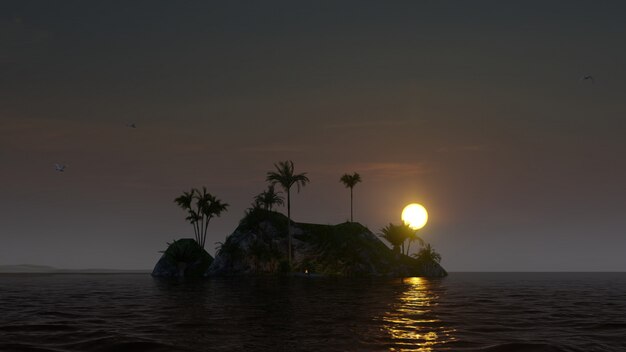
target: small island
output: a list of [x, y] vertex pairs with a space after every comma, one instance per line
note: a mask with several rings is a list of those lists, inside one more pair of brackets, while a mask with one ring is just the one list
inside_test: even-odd
[[[273, 182], [267, 190], [258, 195], [235, 230], [221, 243], [214, 259], [204, 248], [209, 221], [224, 212], [229, 206], [207, 192], [204, 187], [202, 191], [195, 189], [185, 193], [174, 201], [189, 213], [187, 219], [194, 227], [195, 239], [179, 239], [170, 243], [152, 272], [154, 277], [201, 277], [247, 275], [292, 275], [312, 277], [319, 276], [363, 277], [379, 276], [392, 277], [444, 277], [448, 274], [440, 264], [441, 256], [416, 235], [416, 231], [406, 224], [385, 226], [378, 236], [360, 223], [350, 221], [335, 225], [328, 225], [294, 222], [290, 217], [290, 186], [296, 183], [294, 176], [304, 184], [309, 180], [302, 174], [293, 176], [293, 163], [287, 161], [276, 165], [277, 173], [268, 173], [268, 182], [285, 175], [286, 182], [275, 181], [281, 184], [287, 193], [287, 216], [273, 210], [273, 206], [283, 204], [283, 200], [275, 190]], [[422, 246], [416, 254], [409, 256], [409, 247], [404, 251], [404, 242], [418, 241]], [[357, 173], [340, 179], [351, 190], [360, 179]], [[387, 247], [379, 237], [388, 241], [394, 248]]]

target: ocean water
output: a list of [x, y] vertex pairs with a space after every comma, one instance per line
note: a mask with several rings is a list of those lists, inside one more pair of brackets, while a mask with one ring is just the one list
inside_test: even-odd
[[171, 280], [155, 279], [146, 274], [84, 274], [40, 275], [30, 274], [0, 275], [0, 351], [587, 351], [626, 351], [626, 273], [453, 273], [445, 279], [408, 278], [404, 279], [377, 279], [279, 278], [272, 277], [193, 280]]

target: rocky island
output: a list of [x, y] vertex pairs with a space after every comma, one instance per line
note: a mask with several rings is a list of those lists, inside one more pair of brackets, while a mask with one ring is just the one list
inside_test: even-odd
[[259, 208], [251, 208], [233, 233], [221, 244], [214, 259], [192, 239], [182, 239], [171, 243], [155, 267], [152, 275], [158, 277], [190, 277], [213, 276], [295, 274], [301, 275], [358, 277], [370, 276], [407, 277], [411, 276], [434, 277], [445, 277], [447, 273], [436, 260], [426, 256], [414, 258], [399, 253], [389, 248], [365, 226], [355, 222], [347, 222], [336, 225], [326, 225], [291, 222], [293, 258], [289, 266], [287, 251], [288, 246], [287, 217], [280, 213]]

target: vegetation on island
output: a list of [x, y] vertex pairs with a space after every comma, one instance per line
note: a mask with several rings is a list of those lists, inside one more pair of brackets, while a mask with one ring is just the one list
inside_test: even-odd
[[357, 173], [355, 171], [352, 175], [348, 174], [344, 174], [340, 179], [340, 183], [341, 181], [345, 186], [346, 187], [350, 189], [350, 222], [353, 222], [353, 189], [356, 184], [362, 182], [361, 176]]
[[189, 214], [186, 219], [193, 227], [196, 242], [203, 248], [205, 247], [207, 231], [211, 219], [220, 216], [222, 212], [226, 211], [229, 205], [220, 200], [211, 194], [207, 192], [206, 187], [202, 187], [202, 191], [192, 188], [189, 192], [185, 192], [173, 201]]
[[[215, 261], [206, 251], [205, 247], [208, 227], [211, 220], [226, 211], [229, 205], [208, 192], [206, 188], [199, 189], [193, 188], [176, 198], [174, 202], [188, 213], [186, 219], [193, 227], [195, 239], [181, 239], [168, 243], [168, 247], [154, 269], [153, 276], [182, 276], [219, 275], [302, 272], [308, 274], [359, 276], [365, 275], [420, 276], [446, 276], [446, 272], [439, 264], [442, 256], [419, 237], [416, 231], [404, 223], [397, 225], [391, 223], [383, 228], [377, 236], [364, 226], [353, 220], [353, 188], [363, 180], [358, 173], [341, 175], [340, 182], [350, 189], [350, 221], [336, 225], [296, 223], [291, 220], [291, 189], [295, 185], [298, 191], [310, 182], [305, 173], [295, 173], [293, 161], [289, 160], [274, 163], [275, 171], [266, 172], [266, 180], [269, 184], [266, 190], [256, 195], [251, 206], [235, 231], [222, 242], [218, 242]], [[418, 242], [421, 246], [418, 252], [409, 257], [411, 242]], [[274, 211], [275, 206], [287, 205], [287, 216]], [[286, 194], [286, 199], [274, 189], [278, 183]], [[392, 247], [391, 251], [378, 237], [385, 239]]]
[[267, 190], [255, 196], [254, 200], [253, 207], [258, 207], [262, 206], [264, 210], [272, 211], [275, 205], [284, 205], [284, 197], [280, 196], [280, 192], [275, 192], [275, 184], [270, 184]]
[[291, 267], [292, 264], [292, 242], [290, 205], [290, 191], [292, 186], [295, 184], [299, 193], [300, 188], [305, 186], [310, 181], [306, 175], [306, 173], [294, 174], [294, 163], [290, 160], [275, 163], [274, 165], [277, 171], [271, 171], [267, 172], [266, 181], [270, 182], [272, 185], [279, 184], [287, 194], [287, 219], [288, 227], [287, 225], [288, 239], [288, 262]]
[[162, 251], [163, 255], [153, 270], [153, 276], [168, 277], [202, 277], [213, 262], [214, 258], [202, 248], [196, 240], [191, 238], [187, 239], [183, 238], [169, 243], [166, 250]]
[[415, 258], [393, 252], [366, 227], [356, 222], [347, 222], [335, 225], [312, 224], [292, 222], [293, 246], [293, 261], [291, 266], [287, 260], [287, 239], [286, 216], [280, 213], [263, 209], [258, 206], [249, 209], [237, 228], [220, 246], [214, 262], [207, 272], [207, 276], [240, 275], [266, 275], [284, 273], [292, 273], [302, 275], [343, 276], [419, 276], [442, 277], [446, 275], [445, 270], [437, 263], [421, 262]]
[[[391, 223], [382, 229], [379, 236], [385, 239], [392, 245], [394, 252], [405, 255], [409, 255], [410, 246], [413, 241], [417, 241], [420, 245], [424, 246], [424, 241], [417, 235], [417, 231], [411, 228], [406, 224], [404, 223], [397, 225]], [[405, 242], [407, 243], [405, 248]]]
[[418, 261], [423, 262], [433, 262], [440, 263], [441, 259], [442, 259], [440, 254], [433, 249], [430, 244], [427, 244], [421, 248], [418, 253], [413, 254], [412, 256], [416, 258]]

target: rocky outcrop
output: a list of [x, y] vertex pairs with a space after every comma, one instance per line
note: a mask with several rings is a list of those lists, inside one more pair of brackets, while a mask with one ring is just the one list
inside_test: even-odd
[[328, 225], [292, 223], [293, 243], [293, 262], [290, 268], [287, 258], [287, 218], [279, 213], [256, 209], [249, 212], [237, 228], [222, 244], [212, 264], [206, 272], [206, 276], [223, 275], [271, 274], [293, 272], [314, 275], [355, 276], [417, 276], [442, 277], [447, 275], [446, 271], [435, 261], [426, 262], [395, 253], [367, 228], [358, 223], [345, 223], [337, 225]]
[[438, 263], [434, 261], [417, 261], [418, 270], [419, 276], [426, 277], [444, 277], [448, 275], [447, 271]]
[[213, 261], [213, 257], [208, 253], [193, 239], [180, 239], [172, 242], [165, 251], [153, 269], [152, 276], [157, 277], [202, 277]]

